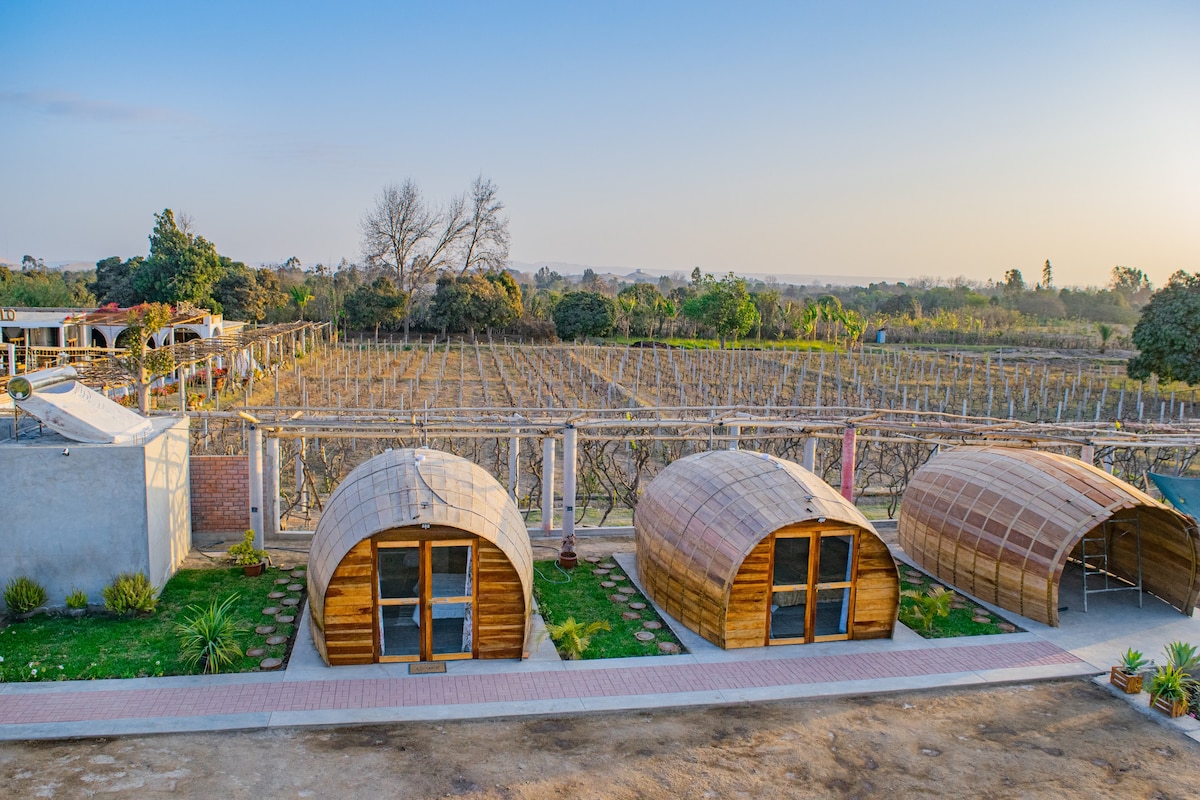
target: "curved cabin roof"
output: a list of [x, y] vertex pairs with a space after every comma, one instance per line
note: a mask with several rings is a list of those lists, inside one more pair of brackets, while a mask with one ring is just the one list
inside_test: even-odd
[[1109, 542], [1111, 572], [1136, 581], [1137, 572], [1137, 537], [1127, 535], [1139, 528], [1144, 588], [1190, 615], [1197, 602], [1200, 541], [1192, 521], [1128, 484], [1084, 462], [1063, 455], [1006, 447], [962, 447], [937, 455], [916, 473], [905, 491], [899, 514], [899, 543], [917, 564], [937, 577], [977, 597], [1047, 624], [1058, 625], [1058, 586], [1066, 560], [1086, 534], [1102, 535], [1105, 522], [1123, 523]]
[[309, 597], [316, 615], [323, 609], [325, 591], [340, 562], [356, 544], [383, 531], [425, 525], [453, 527], [493, 543], [507, 556], [519, 576], [526, 599], [532, 590], [532, 552], [523, 518], [503, 487], [480, 467], [460, 457], [448, 453], [424, 448], [393, 450], [375, 456], [354, 469], [333, 492], [313, 534], [308, 571]]
[[652, 481], [639, 501], [635, 518], [639, 563], [645, 554], [687, 586], [700, 582], [699, 591], [724, 605], [739, 568], [752, 549], [768, 535], [788, 525], [809, 521], [841, 522], [876, 533], [871, 524], [859, 510], [818, 477], [797, 464], [766, 454], [742, 450], [715, 450], [687, 456], [670, 464]]

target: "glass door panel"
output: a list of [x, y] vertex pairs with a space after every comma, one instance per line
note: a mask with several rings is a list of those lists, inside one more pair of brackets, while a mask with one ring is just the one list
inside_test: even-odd
[[414, 659], [420, 657], [419, 595], [418, 591], [420, 574], [420, 552], [417, 546], [379, 549], [377, 555], [377, 565], [379, 609], [380, 655], [387, 658]]
[[803, 640], [806, 632], [807, 604], [807, 588], [799, 588], [788, 591], [773, 591], [771, 597], [770, 637], [773, 640]]
[[813, 633], [814, 637], [840, 637], [848, 634], [848, 617], [850, 593], [850, 587], [843, 588], [819, 589], [816, 593], [816, 606]]
[[471, 653], [473, 648], [472, 633], [473, 558], [471, 545], [431, 543], [429, 550], [430, 589], [427, 598], [430, 633], [430, 655], [436, 657]]
[[830, 583], [849, 582], [851, 577], [854, 536], [850, 535], [820, 536], [820, 550], [818, 564], [819, 582], [823, 584]]
[[777, 539], [775, 543], [773, 581], [774, 586], [803, 585], [808, 584], [811, 539], [806, 537]]
[[853, 581], [855, 557], [855, 533], [831, 533], [823, 536], [819, 530], [777, 536], [774, 543], [768, 643], [775, 644], [810, 642], [820, 639], [842, 639], [850, 637], [849, 619], [853, 600]]

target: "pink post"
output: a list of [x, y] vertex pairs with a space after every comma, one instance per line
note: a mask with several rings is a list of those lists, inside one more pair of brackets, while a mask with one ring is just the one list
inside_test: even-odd
[[856, 429], [851, 425], [845, 429], [842, 452], [841, 471], [841, 493], [849, 502], [854, 503], [854, 481]]

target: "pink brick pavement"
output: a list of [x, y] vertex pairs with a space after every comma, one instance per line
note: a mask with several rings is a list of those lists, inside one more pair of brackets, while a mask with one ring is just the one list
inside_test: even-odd
[[418, 706], [500, 703], [578, 698], [613, 697], [801, 685], [853, 680], [899, 678], [998, 669], [1081, 663], [1080, 659], [1048, 642], [1035, 641], [853, 654], [706, 663], [682, 662], [678, 664], [580, 670], [509, 671], [486, 674], [408, 676], [378, 679], [338, 679], [203, 685], [179, 688], [149, 688], [0, 694], [0, 725], [150, 718], [168, 718], [272, 712], [321, 711]]

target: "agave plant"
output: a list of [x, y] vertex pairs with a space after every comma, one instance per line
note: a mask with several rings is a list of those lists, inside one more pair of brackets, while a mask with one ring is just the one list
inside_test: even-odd
[[582, 654], [590, 645], [592, 636], [599, 630], [611, 630], [610, 624], [603, 620], [585, 624], [577, 621], [572, 617], [568, 617], [562, 624], [553, 624], [547, 623], [546, 630], [555, 641], [560, 656], [568, 660], [577, 660], [581, 658]]
[[1182, 641], [1175, 641], [1163, 646], [1167, 665], [1179, 668], [1182, 672], [1190, 673], [1200, 666], [1200, 650], [1195, 646]]
[[200, 664], [203, 672], [219, 673], [221, 669], [228, 666], [244, 654], [236, 639], [242, 628], [235, 619], [232, 608], [238, 596], [236, 592], [220, 602], [214, 599], [207, 609], [191, 605], [188, 610], [195, 613], [176, 626], [181, 636], [181, 656], [191, 669]]
[[937, 619], [948, 617], [950, 612], [950, 605], [954, 598], [954, 593], [946, 590], [944, 586], [936, 585], [931, 587], [925, 593], [915, 589], [904, 590], [900, 593], [904, 597], [909, 598], [912, 602], [904, 605], [900, 613], [905, 619], [906, 624], [911, 624], [925, 631], [931, 631]]
[[1118, 666], [1126, 675], [1135, 675], [1145, 666], [1149, 663], [1140, 651], [1137, 651], [1132, 648], [1128, 648], [1126, 652], [1121, 655]]
[[1184, 670], [1176, 666], [1168, 664], [1159, 668], [1151, 681], [1149, 690], [1152, 695], [1160, 696], [1172, 701], [1186, 700], [1196, 685], [1195, 681], [1190, 678]]

